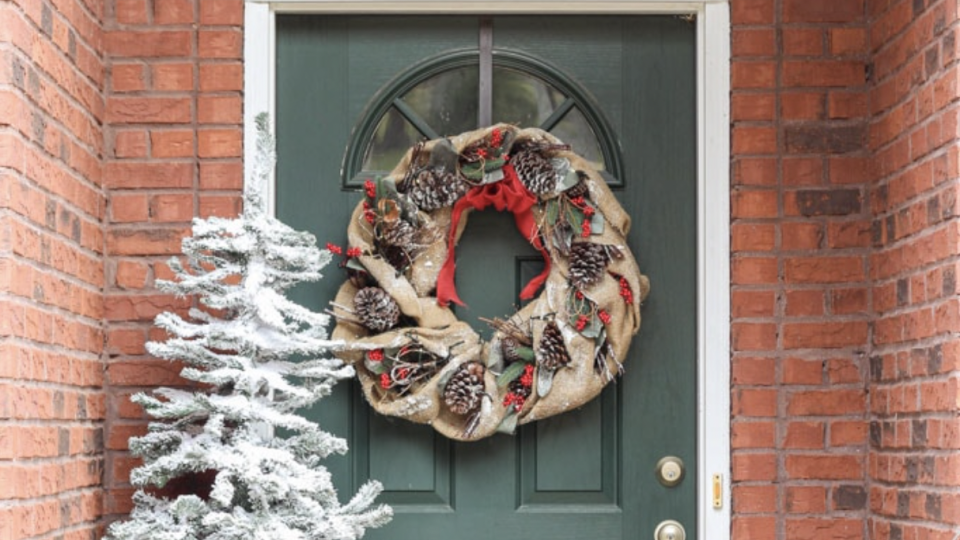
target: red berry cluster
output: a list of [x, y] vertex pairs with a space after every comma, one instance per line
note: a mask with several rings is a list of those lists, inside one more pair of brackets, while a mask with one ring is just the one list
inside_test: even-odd
[[[333, 254], [338, 256], [343, 254], [343, 248], [335, 244], [328, 242], [325, 246], [327, 250]], [[354, 258], [359, 257], [362, 253], [361, 248], [357, 247], [348, 247], [346, 251], [346, 258]]]
[[368, 201], [364, 201], [363, 204], [364, 211], [363, 212], [364, 219], [370, 224], [373, 224], [376, 220], [376, 214], [371, 205]]
[[599, 318], [605, 325], [609, 324], [612, 318], [610, 314], [604, 310], [600, 309], [598, 313]]
[[587, 238], [591, 235], [592, 229], [591, 223], [589, 220], [585, 220], [582, 222], [581, 233], [581, 238]]
[[589, 322], [589, 318], [587, 315], [581, 314], [578, 318], [576, 322], [576, 330], [580, 331], [584, 330]]
[[383, 349], [375, 349], [367, 352], [367, 358], [371, 361], [376, 362], [381, 362], [384, 358], [384, 353]]
[[527, 398], [532, 391], [534, 366], [531, 363], [525, 366], [524, 372], [519, 379], [520, 387], [509, 392], [505, 396], [503, 402], [503, 407], [512, 407], [515, 412], [519, 412], [523, 407]]
[[380, 384], [381, 388], [385, 389], [389, 389], [392, 385], [392, 381], [388, 373], [382, 373], [380, 376]]
[[500, 147], [503, 141], [503, 134], [499, 128], [496, 128], [491, 131], [490, 145], [495, 148]]
[[366, 196], [371, 199], [376, 199], [376, 184], [372, 180], [368, 179], [364, 183], [364, 188]]
[[624, 298], [624, 301], [628, 304], [633, 304], [633, 295], [632, 290], [630, 286], [625, 277], [621, 276], [619, 278], [620, 295]]

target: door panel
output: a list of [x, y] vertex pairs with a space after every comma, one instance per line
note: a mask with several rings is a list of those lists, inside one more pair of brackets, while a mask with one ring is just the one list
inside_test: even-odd
[[[661, 519], [679, 519], [692, 536], [696, 531], [696, 257], [695, 51], [693, 25], [671, 17], [494, 17], [494, 51], [514, 50], [543, 59], [581, 84], [600, 105], [622, 145], [625, 172], [614, 193], [634, 218], [629, 243], [653, 289], [643, 308], [643, 328], [633, 343], [624, 378], [582, 409], [522, 427], [515, 436], [500, 435], [474, 443], [454, 443], [436, 434], [431, 428], [373, 414], [354, 385], [342, 384], [310, 414], [328, 430], [350, 438], [350, 454], [327, 462], [344, 498], [368, 477], [381, 480], [387, 489], [383, 500], [394, 505], [398, 517], [384, 529], [368, 532], [368, 539], [489, 538], [520, 534], [537, 538], [646, 539]], [[477, 47], [478, 17], [370, 17], [278, 16], [277, 41], [277, 215], [297, 228], [313, 231], [321, 242], [344, 243], [347, 218], [361, 195], [341, 188], [339, 169], [349, 135], [369, 101], [383, 85], [414, 63], [449, 50]], [[470, 307], [458, 309], [458, 316], [489, 335], [479, 317], [505, 316], [515, 311], [520, 287], [541, 269], [539, 257], [515, 229], [511, 215], [473, 213], [458, 250], [457, 288]], [[345, 277], [331, 266], [324, 281], [295, 290], [298, 300], [316, 310], [323, 309]], [[675, 488], [665, 488], [655, 480], [654, 465], [664, 455], [678, 455], [687, 465], [687, 479]]]

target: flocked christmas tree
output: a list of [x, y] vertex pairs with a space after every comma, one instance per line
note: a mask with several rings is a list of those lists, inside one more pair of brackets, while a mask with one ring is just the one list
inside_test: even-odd
[[[129, 448], [145, 462], [131, 472], [131, 482], [139, 488], [134, 497], [135, 507], [129, 520], [112, 525], [108, 536], [117, 540], [261, 539], [265, 540], [352, 539], [361, 537], [366, 528], [379, 526], [390, 520], [391, 508], [373, 503], [382, 488], [374, 481], [363, 486], [348, 504], [341, 505], [322, 460], [330, 454], [346, 452], [346, 442], [296, 413], [329, 393], [337, 381], [353, 376], [353, 370], [328, 354], [336, 344], [327, 339], [328, 316], [315, 313], [289, 300], [283, 293], [297, 283], [321, 279], [320, 269], [329, 262], [330, 253], [317, 249], [313, 235], [293, 230], [266, 213], [262, 192], [274, 164], [274, 150], [265, 115], [258, 118], [258, 137], [253, 178], [247, 188], [242, 216], [235, 219], [194, 219], [192, 236], [182, 242], [187, 265], [174, 258], [171, 262], [177, 281], [159, 283], [160, 288], [181, 296], [195, 295], [201, 304], [185, 319], [173, 313], [159, 314], [155, 323], [171, 336], [166, 342], [150, 342], [148, 352], [163, 359], [184, 362], [183, 378], [200, 383], [191, 389], [161, 388], [151, 395], [139, 394], [134, 399], [154, 418], [146, 435], [131, 439]], [[155, 492], [172, 480], [203, 471], [216, 477], [208, 496], [190, 494], [167, 498]]]

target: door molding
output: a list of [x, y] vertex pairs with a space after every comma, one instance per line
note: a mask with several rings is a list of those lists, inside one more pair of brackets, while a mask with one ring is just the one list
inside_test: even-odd
[[[393, 1], [361, 0], [346, 1], [308, 0], [246, 0], [244, 28], [244, 144], [247, 149], [255, 147], [255, 115], [266, 110], [275, 118], [275, 30], [277, 13], [396, 14], [552, 14], [691, 14], [696, 16], [697, 52], [697, 73], [698, 237], [697, 241], [698, 395], [697, 411], [698, 461], [697, 496], [698, 536], [699, 540], [730, 539], [730, 251], [730, 119], [729, 115], [730, 21], [728, 0], [680, 0], [664, 1], [642, 0], [583, 1], [553, 0], [496, 0], [451, 2], [447, 0]], [[720, 508], [714, 506], [714, 477], [721, 474]], [[273, 185], [268, 188], [268, 204], [273, 208], [275, 193]], [[253, 161], [248, 159], [244, 163], [245, 177], [250, 177]]]

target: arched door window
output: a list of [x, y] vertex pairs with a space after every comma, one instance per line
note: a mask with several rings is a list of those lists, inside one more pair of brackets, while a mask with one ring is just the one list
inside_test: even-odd
[[388, 173], [410, 147], [420, 140], [456, 134], [499, 122], [511, 123], [523, 127], [538, 127], [552, 133], [594, 164], [605, 176], [610, 184], [618, 184], [623, 172], [619, 142], [591, 96], [578, 84], [557, 69], [538, 59], [515, 51], [481, 49], [450, 52], [424, 61], [401, 73], [377, 93], [362, 115], [351, 136], [342, 168], [343, 179], [347, 185], [359, 185], [364, 179]]

